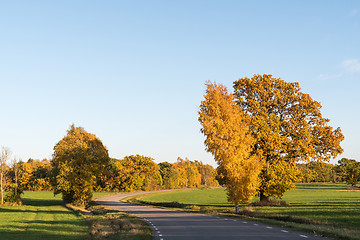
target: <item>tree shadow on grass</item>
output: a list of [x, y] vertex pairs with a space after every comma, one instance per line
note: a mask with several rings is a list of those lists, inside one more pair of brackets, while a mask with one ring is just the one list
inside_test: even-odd
[[[23, 206], [9, 207], [0, 208], [0, 213], [8, 213], [9, 221], [3, 221], [0, 225], [0, 239], [50, 239], [69, 240], [88, 239], [88, 225], [84, 219], [74, 219], [71, 215], [76, 215], [77, 213], [73, 211], [69, 211], [61, 199], [23, 198]], [[44, 220], [38, 219], [30, 220], [26, 219], [28, 213], [35, 214], [30, 216], [38, 216], [47, 218], [50, 220]]]
[[56, 199], [39, 199], [27, 198], [23, 198], [22, 200], [24, 205], [33, 206], [48, 206], [61, 205], [63, 203], [62, 200]]
[[318, 191], [327, 190], [339, 190], [344, 189], [347, 187], [336, 185], [330, 184], [324, 184], [318, 183], [320, 184], [311, 183], [313, 184], [308, 184], [298, 185], [296, 188], [299, 190], [320, 190]]
[[57, 214], [65, 214], [70, 213], [68, 214], [73, 214], [75, 213], [64, 210], [32, 210], [24, 209], [6, 208], [0, 208], [0, 213], [40, 213]]
[[308, 208], [312, 208], [316, 207], [321, 208], [328, 207], [335, 208], [339, 207], [341, 208], [358, 207], [360, 202], [358, 201], [319, 201], [317, 202], [311, 202], [306, 204], [300, 203], [294, 203], [287, 206], [285, 207], [293, 207], [297, 208], [299, 207]]
[[[61, 232], [54, 231], [49, 228], [44, 227], [40, 228], [42, 229], [38, 228], [23, 230], [0, 230], [0, 238], [3, 239], [17, 239], [22, 240], [20, 239], [33, 240], [47, 239], [66, 240], [83, 240], [88, 239], [87, 237], [87, 233], [86, 231], [75, 233], [74, 233], [73, 229], [69, 229], [68, 233], [63, 231], [67, 229], [68, 228], [63, 228], [61, 229], [65, 229]], [[14, 226], [10, 226], [8, 227], [12, 227]]]
[[[87, 239], [88, 227], [87, 223], [83, 220], [37, 220], [39, 219], [32, 220], [12, 219], [6, 224], [0, 224], [0, 239], [46, 239], [73, 240]], [[58, 213], [64, 216], [64, 214], [72, 214], [71, 212], [65, 211], [64, 212], [58, 211], [39, 211], [36, 213], [43, 212], [48, 212], [54, 214]], [[7, 209], [11, 211], [13, 209]]]

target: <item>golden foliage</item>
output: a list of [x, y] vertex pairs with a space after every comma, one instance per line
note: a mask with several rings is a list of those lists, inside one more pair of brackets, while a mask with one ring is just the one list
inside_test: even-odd
[[178, 157], [177, 161], [173, 165], [176, 170], [177, 170], [178, 174], [178, 186], [181, 187], [199, 187], [201, 183], [201, 174], [200, 174], [198, 169], [194, 162], [190, 161], [186, 157], [184, 161], [182, 158]]
[[118, 170], [119, 189], [126, 191], [142, 190], [147, 191], [154, 190], [158, 190], [162, 184], [162, 178], [160, 174], [160, 167], [154, 162], [152, 158], [140, 155], [129, 155], [131, 156], [126, 156], [123, 160], [115, 162]]
[[206, 84], [207, 88], [205, 96], [205, 100], [201, 102], [199, 114], [199, 120], [202, 125], [201, 131], [206, 137], [205, 142], [206, 148], [208, 152], [212, 153], [215, 159], [220, 166], [225, 176], [228, 195], [229, 200], [237, 205], [240, 202], [247, 202], [255, 195], [259, 182], [258, 177], [261, 167], [261, 165], [256, 155], [251, 155], [252, 148], [254, 141], [252, 137], [248, 133], [248, 127], [246, 123], [246, 119], [240, 107], [234, 104], [234, 100], [233, 95], [228, 93], [227, 89], [221, 84], [218, 85], [207, 82]]
[[50, 181], [51, 163], [46, 159], [41, 160], [43, 161], [30, 159], [26, 162], [22, 162], [18, 164], [19, 166], [18, 179], [19, 185], [21, 190], [39, 191], [48, 190], [52, 190]]
[[34, 168], [32, 164], [28, 162], [24, 162], [19, 164], [19, 184], [21, 189], [22, 189], [30, 190], [31, 188], [30, 187], [33, 180], [33, 174]]
[[234, 82], [234, 94], [236, 103], [245, 113], [252, 135], [255, 140], [255, 149], [262, 160], [267, 161], [261, 175], [261, 181], [260, 195], [265, 197], [272, 196], [281, 197], [285, 191], [294, 187], [293, 182], [299, 180], [300, 175], [295, 163], [300, 160], [308, 162], [313, 160], [322, 161], [326, 161], [335, 156], [343, 152], [340, 143], [344, 138], [339, 127], [334, 130], [328, 125], [329, 119], [323, 118], [320, 110], [322, 105], [319, 102], [315, 101], [307, 94], [300, 92], [300, 88], [298, 83], [290, 83], [285, 81], [280, 78], [274, 78], [270, 75], [263, 75], [255, 75], [250, 79], [245, 77]]

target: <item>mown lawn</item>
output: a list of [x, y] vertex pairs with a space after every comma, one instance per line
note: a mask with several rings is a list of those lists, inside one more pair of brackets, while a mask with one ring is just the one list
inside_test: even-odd
[[[336, 236], [344, 235], [357, 235], [357, 238], [347, 237], [339, 237], [339, 239], [360, 239], [360, 191], [345, 191], [347, 185], [343, 184], [325, 183], [297, 184], [297, 191], [287, 191], [283, 198], [290, 205], [284, 206], [272, 206], [252, 207], [252, 211], [256, 213], [261, 213], [265, 216], [290, 216], [297, 219], [310, 219], [309, 223], [334, 229]], [[165, 193], [161, 193], [137, 197], [138, 200], [149, 202], [178, 202], [190, 206], [195, 205], [201, 207], [207, 207], [219, 212], [230, 211], [234, 210], [234, 206], [227, 202], [226, 196], [226, 192], [224, 188], [218, 188], [214, 189], [192, 190]], [[342, 230], [349, 230], [349, 232], [341, 233]], [[320, 231], [327, 231], [326, 229]]]
[[167, 192], [151, 194], [136, 196], [135, 198], [140, 200], [152, 202], [179, 202], [179, 203], [191, 206], [191, 205], [204, 206], [214, 207], [214, 209], [219, 210], [225, 210], [233, 207], [233, 205], [227, 202], [226, 196], [226, 192], [224, 188], [214, 188], [212, 189], [199, 189], [183, 190], [171, 192]]
[[333, 225], [354, 228], [360, 228], [360, 191], [347, 191], [343, 190], [347, 187], [345, 184], [298, 184], [297, 191], [291, 191], [285, 194], [284, 200], [291, 204], [291, 205], [284, 207], [266, 207], [256, 208], [256, 210], [269, 213], [277, 213], [305, 218], [313, 219], [321, 222], [335, 224]]
[[23, 206], [14, 206], [0, 207], [0, 239], [57, 239], [61, 240], [70, 239], [68, 240], [86, 239], [89, 228], [85, 220], [81, 217], [61, 204], [61, 199], [59, 195], [54, 197], [52, 192], [26, 192], [23, 196]]

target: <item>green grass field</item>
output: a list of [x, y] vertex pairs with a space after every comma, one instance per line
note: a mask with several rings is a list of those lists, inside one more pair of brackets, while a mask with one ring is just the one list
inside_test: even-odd
[[[22, 196], [23, 206], [4, 206], [0, 207], [0, 239], [18, 239], [22, 240], [41, 239], [72, 240], [98, 239], [98, 232], [102, 233], [108, 239], [146, 239], [144, 236], [151, 240], [151, 231], [143, 226], [141, 222], [133, 217], [124, 214], [102, 210], [101, 213], [96, 213], [96, 216], [91, 214], [85, 218], [81, 213], [65, 206], [62, 202], [61, 195], [54, 196], [52, 192], [25, 192]], [[110, 231], [106, 225], [110, 226], [109, 215], [112, 221], [115, 220], [123, 225], [128, 226], [128, 230], [116, 231]], [[92, 197], [96, 198], [113, 193], [94, 193]], [[97, 234], [90, 234], [94, 226]], [[98, 207], [93, 209], [100, 209]], [[103, 223], [103, 227], [100, 223]], [[136, 230], [140, 228], [140, 231]]]
[[1, 239], [70, 239], [85, 239], [89, 228], [86, 222], [81, 216], [77, 215], [72, 211], [61, 205], [61, 198], [59, 195], [54, 197], [52, 192], [25, 192], [23, 196], [23, 206], [14, 206], [0, 207], [0, 233]]
[[[299, 219], [309, 220], [313, 223], [335, 229], [346, 229], [350, 231], [350, 235], [356, 235], [360, 237], [360, 191], [345, 191], [347, 185], [343, 184], [324, 183], [315, 184], [297, 184], [297, 191], [288, 191], [282, 198], [291, 205], [285, 206], [274, 206], [252, 207], [254, 212], [263, 213], [264, 216], [290, 216]], [[189, 206], [194, 205], [201, 207], [207, 207], [220, 212], [234, 210], [233, 205], [227, 202], [226, 196], [226, 192], [224, 188], [217, 188], [215, 189], [182, 191], [166, 193], [161, 193], [138, 197], [136, 199], [148, 202], [171, 202], [175, 201]], [[357, 239], [355, 238], [341, 237], [338, 239]], [[347, 232], [342, 235], [349, 235]]]
[[338, 226], [354, 228], [360, 228], [360, 191], [344, 191], [347, 185], [341, 184], [302, 184], [297, 187], [298, 191], [291, 191], [285, 194], [284, 200], [291, 204], [290, 206], [282, 207], [265, 207], [257, 208], [256, 210], [268, 213], [278, 213], [284, 215], [288, 215], [311, 219], [319, 221], [319, 222], [328, 223]]

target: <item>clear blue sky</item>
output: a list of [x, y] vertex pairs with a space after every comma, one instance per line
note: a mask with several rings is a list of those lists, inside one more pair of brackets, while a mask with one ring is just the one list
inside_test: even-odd
[[212, 156], [205, 152], [197, 112], [205, 90], [204, 84], [206, 80], [222, 83], [232, 90], [232, 83], [239, 78], [256, 74], [271, 74], [290, 82], [299, 82], [303, 92], [308, 93], [323, 105], [323, 115], [331, 119], [330, 125], [342, 128], [345, 138], [343, 142], [344, 154], [340, 156], [360, 160], [359, 143], [360, 93], [360, 1], [228, 1], [224, 0], [212, 1], [90, 1], [0, 1], [0, 145], [9, 147], [15, 155], [26, 161], [29, 157], [39, 159], [51, 157], [54, 145], [65, 135], [68, 128], [73, 123], [98, 136], [108, 148], [111, 157], [119, 158], [133, 154], [140, 154], [152, 157], [158, 162], [166, 161], [173, 162], [179, 157], [199, 160], [215, 165]]

